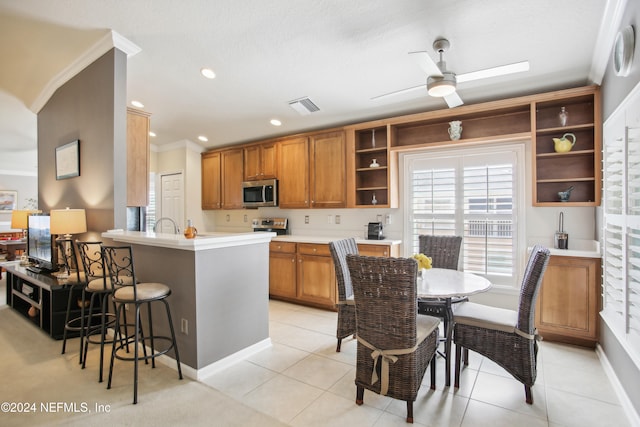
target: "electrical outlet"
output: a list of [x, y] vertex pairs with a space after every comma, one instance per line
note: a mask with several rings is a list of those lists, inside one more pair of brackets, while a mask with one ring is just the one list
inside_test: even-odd
[[244, 217], [244, 221], [245, 223], [248, 222], [248, 217], [245, 213]]
[[341, 219], [340, 216], [341, 215], [336, 215], [335, 218], [335, 224], [340, 224]]
[[392, 223], [392, 216], [390, 214], [386, 214], [385, 219], [385, 224], [387, 224], [388, 225]]
[[381, 214], [378, 214], [376, 218], [377, 218], [376, 221], [378, 222], [382, 222], [383, 218]]
[[328, 223], [328, 224], [332, 224], [334, 223], [334, 219], [333, 215], [328, 215], [327, 219]]
[[230, 216], [228, 213], [226, 216], [226, 222], [230, 222]]
[[181, 321], [181, 333], [188, 335], [188, 323], [187, 319], [182, 318]]
[[305, 215], [304, 220], [305, 224], [309, 224], [309, 215]]

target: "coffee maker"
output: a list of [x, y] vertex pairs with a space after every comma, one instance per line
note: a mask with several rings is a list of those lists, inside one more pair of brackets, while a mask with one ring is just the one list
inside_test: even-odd
[[382, 240], [384, 239], [383, 232], [383, 226], [382, 222], [369, 222], [368, 225], [367, 239], [372, 240]]

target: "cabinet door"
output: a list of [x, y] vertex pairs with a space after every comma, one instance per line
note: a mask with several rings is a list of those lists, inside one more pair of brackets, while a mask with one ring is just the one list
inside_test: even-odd
[[213, 209], [221, 209], [221, 157], [220, 152], [209, 152], [207, 153], [203, 153], [201, 161], [202, 165], [202, 210]]
[[244, 179], [248, 181], [260, 179], [261, 167], [260, 148], [257, 144], [253, 146], [245, 147], [244, 150]]
[[334, 132], [312, 137], [311, 144], [312, 151], [310, 165], [311, 207], [320, 208], [339, 208], [346, 207], [346, 164], [345, 141], [344, 132]]
[[238, 209], [242, 208], [242, 194], [243, 170], [243, 148], [222, 151], [222, 209]]
[[334, 309], [336, 302], [336, 280], [333, 262], [331, 257], [311, 255], [298, 254], [298, 266], [297, 270], [298, 282], [297, 296], [301, 300]]
[[278, 168], [279, 174], [279, 205], [281, 209], [292, 208], [304, 208], [309, 207], [309, 143], [306, 137], [283, 140], [279, 144]]
[[127, 114], [127, 206], [148, 206], [149, 174], [149, 116], [147, 113], [132, 109], [128, 109]]
[[275, 142], [273, 143], [265, 143], [260, 146], [261, 168], [261, 179], [275, 178], [278, 176], [277, 171], [277, 146]]
[[269, 291], [270, 295], [288, 298], [296, 298], [296, 257], [295, 253], [277, 252], [271, 250], [269, 262]]
[[599, 303], [599, 297], [600, 259], [558, 256], [551, 256], [549, 263], [544, 275], [538, 298], [536, 309], [536, 326], [541, 336], [546, 339], [564, 341], [578, 344], [595, 343], [598, 337], [597, 330]]

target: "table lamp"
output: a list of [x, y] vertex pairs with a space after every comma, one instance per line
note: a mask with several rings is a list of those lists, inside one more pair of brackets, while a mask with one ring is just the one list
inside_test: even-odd
[[65, 209], [54, 209], [50, 211], [50, 230], [51, 234], [62, 235], [66, 239], [70, 239], [72, 234], [84, 233], [87, 231], [86, 220], [86, 214], [84, 209], [71, 209], [67, 208]]
[[28, 216], [32, 214], [41, 213], [41, 210], [13, 210], [11, 220], [11, 229], [21, 229], [23, 233], [22, 239], [24, 239], [26, 235], [26, 231], [28, 228]]
[[[50, 212], [50, 233], [53, 235], [58, 235], [58, 238], [71, 239], [73, 233], [74, 234], [83, 233], [87, 231], [86, 220], [86, 214], [84, 209], [73, 209], [68, 208], [64, 209], [52, 209]], [[72, 264], [76, 264], [77, 260], [72, 260]], [[66, 247], [65, 250], [68, 252], [70, 248]], [[75, 265], [71, 265], [70, 268], [76, 267]]]

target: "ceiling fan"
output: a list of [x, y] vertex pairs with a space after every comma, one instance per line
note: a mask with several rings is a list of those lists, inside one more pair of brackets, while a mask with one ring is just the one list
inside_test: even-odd
[[426, 88], [429, 95], [435, 97], [442, 97], [450, 108], [464, 104], [457, 92], [457, 84], [480, 79], [522, 72], [529, 70], [529, 62], [525, 61], [476, 71], [457, 75], [453, 71], [447, 70], [443, 55], [450, 47], [450, 42], [446, 39], [436, 39], [433, 44], [433, 48], [439, 55], [439, 60], [436, 64], [426, 51], [410, 52], [409, 53], [426, 73], [427, 77], [426, 85], [424, 84], [373, 97], [372, 100], [375, 100]]

